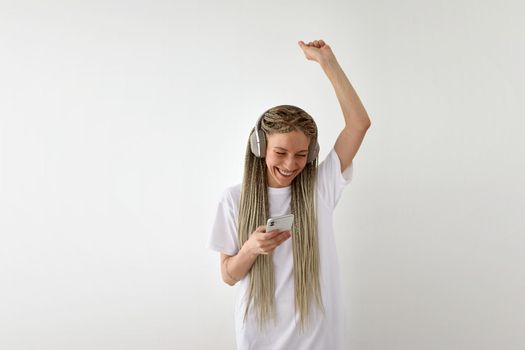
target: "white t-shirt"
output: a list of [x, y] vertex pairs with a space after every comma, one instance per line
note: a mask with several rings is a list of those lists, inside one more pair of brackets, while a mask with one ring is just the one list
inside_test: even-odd
[[[267, 327], [260, 331], [255, 316], [255, 309], [251, 303], [247, 320], [243, 323], [245, 307], [245, 295], [248, 290], [249, 273], [236, 285], [235, 322], [237, 349], [250, 349], [287, 350], [294, 349], [331, 350], [344, 349], [344, 308], [340, 280], [339, 266], [334, 236], [332, 214], [346, 184], [351, 181], [353, 172], [353, 162], [342, 172], [338, 156], [333, 147], [326, 158], [319, 164], [316, 184], [317, 200], [318, 237], [320, 257], [320, 279], [322, 298], [325, 310], [324, 319], [315, 304], [311, 309], [314, 313], [310, 319], [309, 328], [302, 334], [300, 330], [299, 316], [295, 314], [294, 295], [292, 237], [276, 248], [272, 254], [275, 273], [275, 303], [277, 315], [277, 321], [275, 327], [273, 322], [269, 322]], [[240, 248], [237, 236], [237, 222], [241, 185], [239, 184], [225, 190], [219, 202], [217, 213], [208, 243], [209, 248], [228, 255], [236, 255]], [[291, 186], [283, 188], [268, 187], [269, 207], [270, 216], [290, 214]]]

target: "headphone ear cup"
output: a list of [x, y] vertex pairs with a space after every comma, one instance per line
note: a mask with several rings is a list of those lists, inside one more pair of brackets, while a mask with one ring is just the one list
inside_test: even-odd
[[[259, 158], [263, 158], [265, 157], [266, 149], [266, 140], [264, 131], [260, 130], [256, 130], [254, 129], [250, 135], [250, 145], [251, 151], [255, 156]], [[258, 133], [259, 138], [260, 142], [260, 153], [259, 151], [259, 147], [257, 143], [257, 137], [256, 133]]]
[[319, 153], [320, 148], [318, 142], [316, 142], [314, 146], [313, 146], [309, 152], [307, 162], [309, 163], [314, 161], [317, 157]]
[[257, 140], [255, 134], [255, 129], [253, 129], [251, 133], [249, 138], [250, 146], [251, 151], [254, 156], [258, 157], [259, 155], [258, 156]]

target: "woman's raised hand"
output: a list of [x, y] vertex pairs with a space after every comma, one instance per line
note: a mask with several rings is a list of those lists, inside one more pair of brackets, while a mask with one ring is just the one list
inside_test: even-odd
[[306, 43], [302, 41], [299, 41], [299, 45], [304, 52], [305, 56], [308, 60], [312, 60], [322, 64], [331, 60], [335, 60], [335, 57], [329, 45], [322, 40], [313, 40], [315, 41]]
[[274, 231], [267, 233], [266, 231], [266, 227], [267, 226], [263, 225], [256, 228], [256, 229], [252, 234], [247, 242], [249, 245], [249, 250], [252, 254], [257, 255], [267, 255], [273, 252], [278, 246], [291, 237], [291, 231]]

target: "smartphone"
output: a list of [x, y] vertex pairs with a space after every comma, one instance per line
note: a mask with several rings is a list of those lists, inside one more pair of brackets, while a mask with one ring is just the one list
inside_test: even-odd
[[292, 226], [294, 218], [294, 214], [286, 214], [288, 215], [283, 215], [275, 217], [268, 219], [266, 229], [266, 233], [277, 230], [280, 231], [291, 231]]

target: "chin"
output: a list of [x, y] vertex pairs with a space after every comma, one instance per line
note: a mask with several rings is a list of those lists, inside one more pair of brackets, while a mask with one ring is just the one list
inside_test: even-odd
[[274, 177], [274, 181], [280, 185], [281, 186], [287, 186], [291, 185], [291, 184], [295, 178], [295, 176], [291, 178], [286, 180], [282, 179], [281, 179]]

